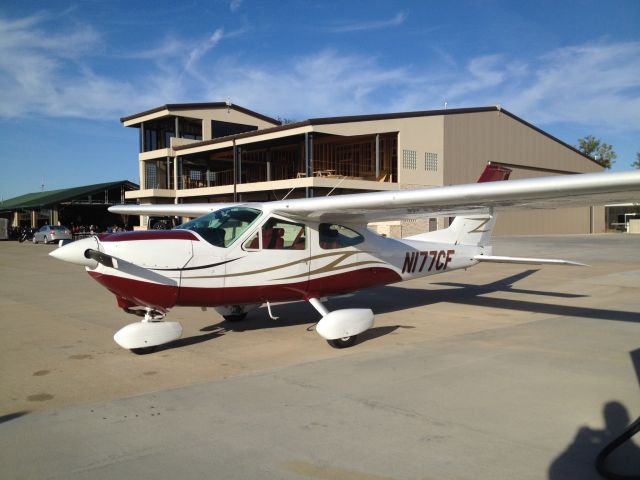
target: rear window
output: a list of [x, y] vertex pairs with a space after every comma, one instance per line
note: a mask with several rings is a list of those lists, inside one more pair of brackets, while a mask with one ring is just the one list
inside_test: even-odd
[[51, 226], [50, 229], [53, 230], [59, 231], [63, 231], [67, 230], [66, 227], [60, 226]]

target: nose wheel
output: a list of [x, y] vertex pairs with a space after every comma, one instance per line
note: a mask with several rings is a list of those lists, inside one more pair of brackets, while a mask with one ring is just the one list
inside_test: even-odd
[[346, 337], [331, 340], [327, 340], [327, 343], [332, 347], [337, 349], [341, 349], [350, 347], [355, 344], [357, 339], [357, 335], [354, 335]]

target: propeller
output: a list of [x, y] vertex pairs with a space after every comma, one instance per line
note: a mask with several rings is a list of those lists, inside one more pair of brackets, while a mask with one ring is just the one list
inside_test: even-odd
[[88, 259], [92, 259], [105, 266], [111, 268], [118, 269], [118, 263], [116, 258], [112, 256], [94, 249], [88, 249], [84, 251], [84, 256]]

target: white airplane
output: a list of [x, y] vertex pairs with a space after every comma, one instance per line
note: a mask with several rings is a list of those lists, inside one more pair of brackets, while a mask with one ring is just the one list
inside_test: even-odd
[[[322, 302], [326, 297], [470, 267], [482, 262], [582, 265], [564, 260], [493, 256], [490, 242], [497, 208], [547, 208], [592, 205], [616, 202], [640, 201], [640, 171], [568, 175], [503, 182], [511, 170], [489, 164], [478, 183], [435, 188], [356, 194], [316, 198], [284, 200], [265, 203], [226, 204], [124, 205], [109, 208], [114, 213], [199, 217], [169, 231], [136, 231], [95, 236], [70, 243], [50, 253], [55, 258], [85, 266], [88, 274], [115, 294], [119, 308], [145, 318], [121, 329], [113, 337], [119, 345], [136, 353], [148, 353], [158, 346], [179, 339], [183, 331], [180, 323], [164, 321], [166, 313], [174, 306], [214, 307], [228, 321], [241, 321], [251, 309], [266, 303], [271, 317], [271, 302], [306, 300], [322, 315], [315, 329], [333, 347], [342, 348], [354, 345], [357, 335], [373, 327], [374, 315], [370, 309], [346, 309], [329, 312]], [[456, 216], [448, 228], [401, 239], [386, 238], [366, 229], [370, 221], [437, 215]]]

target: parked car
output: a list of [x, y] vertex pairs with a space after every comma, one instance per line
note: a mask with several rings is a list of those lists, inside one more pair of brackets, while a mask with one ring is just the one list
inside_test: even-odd
[[56, 242], [60, 240], [72, 240], [72, 235], [70, 230], [66, 227], [58, 225], [44, 225], [34, 234], [33, 239], [33, 243], [43, 242], [44, 243]]

